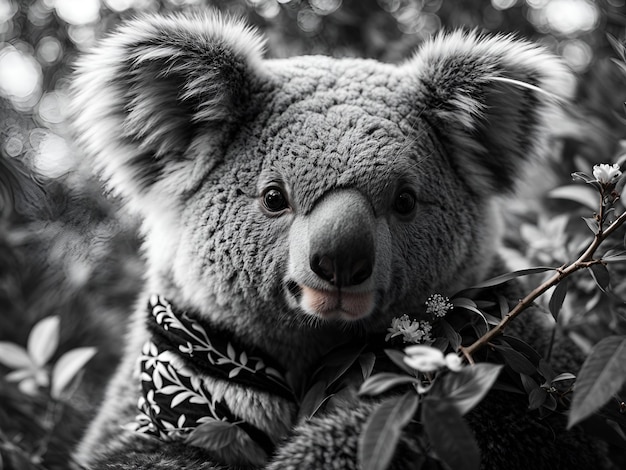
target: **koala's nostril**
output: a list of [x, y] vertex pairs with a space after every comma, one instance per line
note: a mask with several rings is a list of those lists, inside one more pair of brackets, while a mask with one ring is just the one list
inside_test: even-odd
[[352, 267], [350, 279], [350, 285], [356, 285], [360, 284], [365, 281], [371, 276], [373, 269], [372, 262], [368, 259], [361, 259], [356, 261]]
[[325, 280], [333, 284], [336, 282], [335, 263], [333, 259], [326, 255], [318, 256], [320, 255], [313, 255], [310, 265], [312, 270], [320, 277]]

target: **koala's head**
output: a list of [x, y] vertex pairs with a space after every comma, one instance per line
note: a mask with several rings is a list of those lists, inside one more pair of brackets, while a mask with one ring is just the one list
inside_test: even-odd
[[491, 265], [498, 236], [492, 208], [493, 197], [511, 191], [524, 163], [542, 152], [556, 99], [569, 88], [569, 75], [563, 66], [543, 49], [507, 36], [486, 37], [460, 32], [435, 37], [403, 64], [393, 65], [367, 60], [305, 57], [282, 60], [263, 60], [263, 38], [241, 23], [212, 14], [205, 16], [144, 17], [124, 25], [103, 41], [78, 64], [73, 105], [78, 139], [112, 192], [119, 194], [143, 221], [150, 287], [179, 303], [234, 323], [246, 323], [239, 311], [267, 322], [300, 319], [334, 319], [384, 325], [392, 317], [415, 309], [433, 292], [448, 293], [478, 280]]

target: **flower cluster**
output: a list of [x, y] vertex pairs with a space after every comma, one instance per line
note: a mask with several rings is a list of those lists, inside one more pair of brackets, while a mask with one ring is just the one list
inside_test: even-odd
[[608, 164], [600, 164], [593, 167], [593, 175], [599, 183], [604, 184], [615, 183], [620, 177], [622, 173], [618, 164], [613, 164], [612, 166]]
[[441, 368], [446, 367], [452, 371], [459, 371], [463, 366], [461, 357], [454, 353], [450, 353], [444, 356], [443, 352], [439, 349], [423, 345], [418, 345], [405, 348], [406, 355], [404, 358], [404, 362], [411, 367], [416, 370], [427, 373], [436, 371]]
[[426, 313], [435, 316], [433, 317], [441, 318], [445, 316], [449, 310], [453, 309], [453, 304], [449, 300], [449, 298], [445, 297], [440, 294], [434, 294], [429, 297], [425, 303], [426, 307]]
[[388, 330], [389, 333], [386, 335], [385, 340], [388, 341], [393, 338], [402, 335], [403, 342], [408, 343], [420, 343], [432, 340], [430, 333], [432, 329], [432, 325], [426, 321], [419, 321], [410, 319], [408, 315], [405, 314], [398, 318], [393, 318], [391, 326]]

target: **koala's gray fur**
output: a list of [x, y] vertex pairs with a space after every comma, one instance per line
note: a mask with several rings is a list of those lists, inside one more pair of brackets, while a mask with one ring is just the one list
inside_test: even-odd
[[[79, 61], [72, 92], [77, 139], [106, 183], [141, 219], [148, 270], [145, 293], [140, 294], [123, 361], [98, 414], [75, 455], [84, 468], [106, 469], [228, 468], [228, 464], [266, 466], [239, 441], [213, 454], [187, 445], [166, 444], [138, 436], [122, 427], [135, 417], [138, 392], [134, 372], [138, 354], [147, 337], [144, 306], [148, 293], [158, 293], [278, 359], [298, 384], [326, 351], [349, 338], [365, 341], [368, 335], [385, 331], [393, 316], [417, 311], [431, 293], [449, 294], [491, 275], [499, 234], [493, 196], [511, 191], [524, 163], [542, 153], [558, 99], [566, 97], [571, 78], [562, 63], [541, 48], [508, 36], [487, 37], [459, 32], [435, 37], [402, 65], [390, 65], [369, 60], [308, 57], [264, 61], [262, 38], [243, 24], [212, 13], [196, 16], [148, 16], [126, 23]], [[210, 386], [238, 415], [281, 443], [268, 464], [271, 469], [356, 468], [356, 437], [373, 404], [349, 399], [344, 407], [294, 428], [296, 405], [284, 399], [207, 376]], [[482, 447], [484, 468], [585, 468], [600, 461], [593, 445], [575, 432], [547, 437], [553, 423], [537, 422], [515, 398], [492, 395], [468, 418]], [[393, 468], [408, 468], [415, 457], [410, 433], [405, 433]], [[274, 198], [284, 197], [285, 207], [275, 211], [263, 205], [270, 190]], [[530, 341], [542, 341], [531, 319], [520, 334]]]

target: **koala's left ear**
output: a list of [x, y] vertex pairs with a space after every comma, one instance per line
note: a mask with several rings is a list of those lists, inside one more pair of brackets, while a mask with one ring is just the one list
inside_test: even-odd
[[92, 160], [111, 191], [124, 197], [131, 206], [144, 198], [153, 199], [155, 194], [194, 185], [192, 179], [202, 177], [202, 173], [212, 166], [210, 161], [196, 162], [193, 148], [202, 147], [197, 153], [208, 160], [213, 152], [218, 153], [229, 126], [235, 125], [250, 108], [248, 98], [253, 84], [259, 79], [265, 39], [240, 21], [230, 19], [214, 12], [195, 16], [176, 15], [166, 16], [148, 15], [129, 21], [104, 39], [78, 62], [72, 85], [71, 111], [77, 141]]
[[431, 125], [438, 138], [444, 146], [452, 164], [474, 191], [482, 195], [506, 192], [512, 189], [522, 163], [544, 153], [548, 136], [553, 125], [559, 118], [559, 107], [572, 91], [573, 77], [561, 61], [541, 47], [509, 36], [481, 36], [475, 33], [456, 32], [451, 34], [440, 34], [423, 46], [414, 57], [402, 66], [402, 71], [415, 79], [417, 113]]

